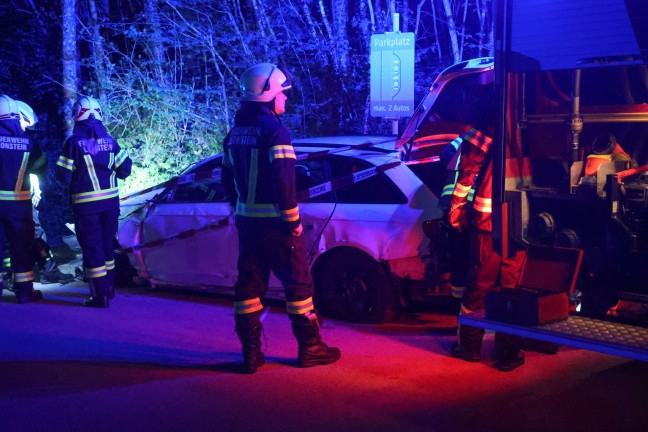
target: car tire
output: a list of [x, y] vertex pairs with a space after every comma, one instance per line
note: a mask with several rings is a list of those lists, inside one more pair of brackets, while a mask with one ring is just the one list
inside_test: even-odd
[[396, 314], [396, 305], [394, 287], [388, 275], [382, 265], [377, 262], [364, 252], [350, 248], [342, 248], [331, 253], [320, 268], [315, 279], [316, 300], [325, 313], [335, 318], [347, 321], [365, 323], [379, 323], [392, 320]]

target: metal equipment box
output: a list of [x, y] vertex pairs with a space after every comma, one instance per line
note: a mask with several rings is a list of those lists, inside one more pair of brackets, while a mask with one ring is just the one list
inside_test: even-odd
[[485, 300], [485, 317], [489, 319], [536, 326], [568, 318], [569, 308], [568, 294], [573, 293], [583, 255], [583, 250], [579, 249], [530, 245], [527, 251], [518, 283], [515, 288], [497, 288], [486, 293]]

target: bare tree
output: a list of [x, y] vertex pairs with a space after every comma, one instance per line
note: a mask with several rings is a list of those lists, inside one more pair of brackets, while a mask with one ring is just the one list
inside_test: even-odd
[[332, 4], [333, 28], [334, 36], [332, 41], [334, 50], [337, 54], [337, 62], [339, 66], [341, 74], [346, 74], [349, 66], [349, 46], [347, 29], [348, 21], [348, 5], [347, 0], [332, 0]]
[[159, 79], [162, 84], [166, 84], [166, 79], [164, 69], [165, 58], [162, 32], [158, 7], [159, 0], [145, 0], [145, 14], [148, 27], [150, 31], [149, 43], [151, 47], [152, 55], [152, 59], [155, 65]]
[[452, 9], [451, 0], [442, 0], [443, 5], [446, 19], [447, 26], [447, 30], [450, 38], [451, 43], [451, 47], [454, 63], [461, 62], [461, 53], [458, 40], [457, 28], [456, 27], [455, 20]]
[[72, 134], [73, 123], [70, 114], [72, 111], [72, 107], [77, 96], [77, 48], [76, 44], [77, 40], [76, 21], [76, 0], [62, 0], [62, 63], [63, 67], [62, 74], [63, 92], [64, 96], [60, 114], [65, 120], [66, 135]]
[[88, 4], [90, 13], [91, 27], [92, 54], [94, 61], [94, 68], [97, 84], [97, 93], [102, 105], [106, 106], [106, 96], [104, 88], [108, 80], [108, 76], [104, 59], [105, 50], [104, 49], [104, 42], [100, 32], [100, 21], [97, 9], [96, 0], [88, 0]]

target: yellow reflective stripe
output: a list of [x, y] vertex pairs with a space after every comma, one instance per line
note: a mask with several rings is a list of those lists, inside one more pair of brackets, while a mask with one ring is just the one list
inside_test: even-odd
[[465, 287], [460, 287], [452, 285], [451, 286], [451, 293], [452, 297], [460, 299], [463, 297], [465, 289]]
[[14, 282], [28, 282], [33, 281], [34, 277], [34, 275], [33, 271], [27, 271], [29, 272], [14, 273]]
[[259, 297], [251, 299], [242, 301], [235, 301], [234, 306], [235, 314], [239, 315], [252, 313], [263, 309], [263, 306]]
[[89, 155], [84, 155], [84, 159], [86, 163], [87, 170], [93, 186], [93, 191], [97, 191], [101, 190], [98, 178], [95, 171], [94, 167], [94, 163], [91, 156]]
[[113, 187], [117, 187], [116, 178], [116, 172], [112, 169], [115, 165], [115, 157], [114, 153], [110, 153], [110, 156], [108, 168], [112, 170], [110, 178], [110, 187], [115, 188]]
[[105, 262], [105, 266], [106, 270], [114, 270], [115, 268], [115, 262], [114, 260], [110, 260]]
[[87, 270], [87, 274], [89, 278], [97, 278], [102, 277], [107, 275], [106, 265], [103, 265], [95, 268], [88, 268]]
[[590, 158], [597, 159], [601, 159], [609, 161], [613, 160], [612, 159], [612, 155], [600, 155], [592, 154], [586, 157], [589, 159]]
[[286, 210], [281, 210], [282, 216], [282, 220], [290, 222], [297, 221], [300, 217], [299, 211], [298, 207], [294, 207], [294, 208]]
[[118, 188], [112, 188], [98, 191], [85, 192], [72, 195], [72, 202], [76, 204], [107, 199], [111, 198], [118, 197]]
[[74, 161], [61, 155], [58, 159], [56, 163], [56, 165], [69, 170], [72, 171], [74, 170]]
[[292, 302], [287, 302], [287, 312], [290, 314], [297, 314], [299, 315], [304, 314], [314, 309], [313, 301], [312, 296], [304, 300]]
[[490, 198], [486, 198], [478, 196], [476, 196], [474, 200], [473, 209], [480, 212], [485, 213], [492, 213], [492, 199]]
[[453, 192], [455, 188], [455, 184], [448, 184], [450, 185], [446, 185], [443, 189], [442, 195], [440, 196], [445, 196], [452, 195]]
[[460, 145], [463, 140], [464, 139], [460, 136], [451, 141], [450, 145], [451, 144], [455, 150], [459, 150], [458, 149]]
[[[124, 150], [120, 150], [115, 159], [115, 167], [117, 167], [117, 168], [125, 161], [128, 156], [126, 152]], [[112, 154], [113, 156], [114, 158], [114, 154]]]
[[248, 194], [246, 204], [250, 205], [254, 204], [255, 200], [257, 182], [258, 174], [258, 166], [259, 168], [258, 159], [258, 149], [251, 149], [250, 170], [248, 178]]
[[458, 198], [463, 198], [467, 196], [472, 186], [468, 185], [463, 185], [459, 183], [457, 183], [454, 189], [453, 194], [455, 196], [460, 197]]
[[468, 194], [468, 198], [467, 199], [469, 202], [474, 200], [475, 193], [475, 189], [471, 188]]
[[23, 187], [24, 178], [26, 171], [30, 153], [26, 152], [23, 155], [23, 159], [19, 171], [17, 181], [15, 187], [15, 192], [18, 193], [22, 191]]
[[278, 145], [272, 147], [269, 149], [270, 153], [270, 160], [271, 162], [276, 159], [281, 159], [285, 158], [296, 159], [295, 151], [292, 145]]
[[0, 190], [0, 201], [20, 201], [31, 200], [31, 191], [18, 191], [20, 192], [12, 191], [8, 191]]
[[459, 315], [468, 314], [474, 312], [473, 310], [469, 309], [462, 304], [461, 305]]
[[243, 216], [252, 217], [278, 217], [281, 215], [280, 213], [273, 204], [246, 204], [241, 202], [237, 202], [236, 209], [236, 214]]
[[480, 149], [485, 153], [487, 153], [492, 142], [492, 139], [474, 128], [472, 128], [464, 135], [464, 139]]

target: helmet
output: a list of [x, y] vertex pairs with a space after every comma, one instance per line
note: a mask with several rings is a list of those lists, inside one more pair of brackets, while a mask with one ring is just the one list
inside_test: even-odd
[[83, 121], [89, 119], [93, 119], [97, 120], [102, 121], [102, 113], [101, 108], [98, 101], [93, 98], [88, 96], [84, 96], [79, 99], [75, 104], [73, 108], [74, 118], [75, 122]]
[[241, 100], [245, 101], [264, 102], [268, 102], [272, 100], [280, 93], [292, 87], [291, 79], [292, 75], [281, 65], [276, 65], [268, 63], [259, 63], [245, 70], [240, 78], [240, 82], [242, 93]]
[[32, 127], [38, 122], [38, 118], [31, 107], [26, 103], [22, 101], [15, 101], [19, 112], [20, 118], [21, 126], [23, 130], [28, 127]]
[[19, 118], [18, 109], [16, 102], [10, 97], [6, 95], [0, 95], [0, 120], [4, 120], [17, 119]]

